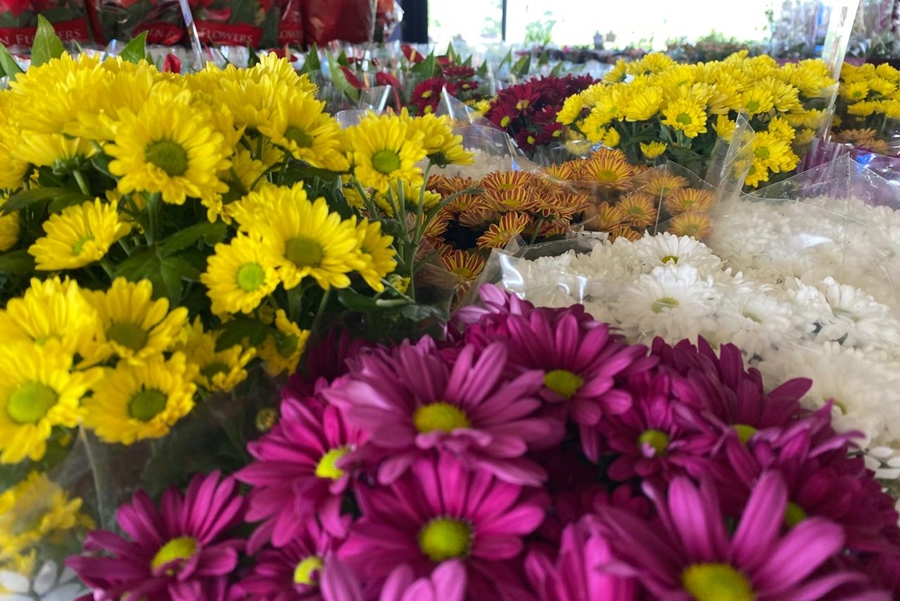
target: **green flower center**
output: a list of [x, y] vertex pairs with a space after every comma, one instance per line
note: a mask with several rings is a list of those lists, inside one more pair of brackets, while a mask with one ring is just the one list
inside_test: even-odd
[[571, 399], [574, 394], [581, 388], [584, 382], [582, 378], [572, 372], [565, 370], [558, 369], [549, 371], [545, 374], [543, 382], [545, 387], [567, 399]]
[[683, 125], [689, 125], [693, 123], [693, 120], [691, 116], [685, 113], [682, 113], [677, 116], [676, 121]]
[[39, 422], [57, 402], [59, 397], [56, 391], [50, 387], [40, 382], [27, 382], [16, 389], [9, 397], [6, 409], [11, 420], [19, 424], [34, 424]]
[[756, 596], [748, 579], [729, 565], [725, 564], [708, 563], [691, 565], [684, 570], [681, 576], [683, 587], [695, 601], [755, 601]]
[[670, 441], [670, 437], [665, 433], [659, 430], [654, 429], [650, 429], [643, 432], [638, 439], [638, 446], [642, 451], [647, 444], [654, 450], [654, 456], [664, 456]]
[[859, 318], [851, 311], [838, 307], [832, 309], [833, 314], [838, 317], [849, 319], [855, 322], [859, 322]]
[[413, 422], [419, 433], [426, 433], [438, 430], [449, 433], [456, 429], [469, 428], [471, 424], [465, 413], [457, 407], [447, 402], [441, 401], [418, 407], [413, 414]]
[[301, 128], [294, 126], [289, 126], [284, 133], [284, 137], [290, 141], [296, 144], [297, 147], [302, 148], [311, 148], [314, 138]]
[[319, 265], [323, 257], [323, 248], [317, 241], [306, 238], [298, 237], [289, 239], [285, 245], [285, 254], [286, 258], [299, 267], [314, 267]]
[[222, 362], [214, 362], [207, 365], [200, 370], [200, 374], [211, 381], [217, 374], [227, 374], [230, 370], [228, 365]]
[[420, 549], [430, 559], [436, 563], [455, 558], [465, 557], [469, 551], [473, 534], [471, 526], [460, 520], [449, 518], [437, 518], [426, 524], [420, 532], [418, 537]]
[[757, 429], [751, 426], [743, 424], [737, 424], [732, 427], [737, 433], [740, 440], [745, 445], [750, 439], [757, 431]]
[[128, 404], [129, 415], [134, 418], [146, 423], [150, 421], [165, 409], [167, 403], [168, 397], [165, 393], [157, 389], [143, 389], [132, 396]]
[[88, 234], [88, 235], [81, 238], [73, 245], [72, 250], [72, 256], [76, 257], [80, 255], [83, 250], [86, 243], [95, 239], [95, 238], [92, 234]]
[[754, 152], [756, 157], [761, 160], [767, 160], [770, 156], [770, 152], [768, 148], [764, 147], [758, 147]]
[[793, 502], [788, 502], [786, 506], [784, 518], [784, 524], [790, 528], [792, 528], [807, 518], [807, 515], [803, 508]]
[[188, 170], [188, 156], [186, 151], [179, 143], [166, 139], [153, 142], [146, 147], [145, 152], [145, 160], [161, 169], [171, 177], [175, 177], [183, 175]]
[[317, 555], [311, 555], [299, 562], [294, 570], [294, 584], [304, 584], [307, 586], [314, 586], [318, 584], [319, 580], [319, 576], [322, 572], [322, 558]]
[[756, 315], [755, 314], [748, 311], [742, 312], [742, 316], [756, 323], [762, 323], [762, 320]]
[[672, 263], [674, 264], [678, 264], [678, 257], [673, 255], [668, 255], [661, 258], [661, 262], [664, 264]]
[[336, 480], [344, 475], [344, 471], [336, 466], [336, 463], [345, 455], [350, 451], [349, 447], [339, 447], [331, 449], [325, 453], [316, 466], [315, 473], [318, 478]]
[[147, 332], [138, 325], [130, 322], [119, 322], [113, 324], [106, 332], [107, 339], [116, 343], [135, 352], [139, 351], [145, 347], [149, 337]]
[[296, 335], [288, 333], [278, 332], [275, 337], [275, 343], [276, 349], [280, 356], [287, 358], [292, 357], [297, 350], [300, 340]]
[[595, 173], [595, 180], [602, 182], [614, 182], [620, 179], [618, 171], [607, 169], [602, 170], [597, 170]]
[[266, 273], [262, 266], [257, 263], [248, 263], [241, 266], [237, 272], [236, 280], [239, 287], [246, 292], [253, 292], [259, 289], [265, 281], [266, 277]]
[[194, 538], [187, 536], [183, 536], [168, 541], [156, 554], [152, 559], [151, 566], [154, 571], [171, 562], [177, 560], [181, 560], [181, 565], [195, 555], [198, 550], [197, 542]]
[[399, 154], [396, 152], [388, 149], [384, 149], [375, 153], [372, 158], [373, 169], [383, 174], [390, 174], [400, 169], [401, 165], [401, 160]]
[[658, 314], [662, 312], [679, 306], [679, 301], [671, 297], [662, 297], [653, 302], [651, 306], [652, 311]]
[[759, 111], [761, 106], [758, 100], [752, 100], [750, 101], [749, 101], [746, 107], [747, 109], [750, 113], [754, 113]]

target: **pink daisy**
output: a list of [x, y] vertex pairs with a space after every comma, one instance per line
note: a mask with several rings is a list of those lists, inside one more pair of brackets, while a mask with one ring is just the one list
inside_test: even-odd
[[463, 464], [450, 455], [441, 454], [437, 459], [419, 459], [409, 471], [389, 488], [359, 488], [357, 492], [362, 516], [351, 528], [349, 536], [339, 553], [363, 581], [381, 585], [398, 564], [409, 564], [417, 578], [426, 576], [445, 561], [457, 559], [464, 563], [468, 579], [468, 599], [493, 599], [501, 589], [508, 594], [522, 588], [521, 577], [508, 561], [520, 555], [524, 547], [523, 537], [534, 531], [544, 518], [545, 510], [542, 497], [525, 493], [521, 487], [498, 480], [484, 471], [467, 471]]
[[248, 449], [255, 461], [237, 473], [236, 478], [254, 487], [249, 496], [248, 521], [265, 521], [256, 529], [249, 542], [249, 549], [253, 553], [269, 540], [277, 547], [283, 547], [302, 531], [307, 521], [318, 518], [328, 532], [340, 536], [346, 532], [346, 521], [341, 515], [341, 506], [352, 475], [337, 463], [365, 441], [362, 431], [346, 423], [338, 408], [318, 403], [310, 403], [306, 406], [298, 400], [285, 399], [281, 406], [281, 421], [258, 441], [249, 444]]
[[507, 370], [507, 349], [503, 343], [490, 344], [479, 355], [472, 346], [462, 347], [454, 361], [449, 359], [427, 337], [416, 344], [404, 343], [392, 350], [361, 356], [351, 374], [323, 394], [329, 401], [342, 408], [351, 422], [371, 434], [367, 444], [352, 457], [369, 463], [383, 459], [378, 472], [379, 481], [385, 484], [393, 482], [409, 468], [416, 459], [439, 450], [454, 454], [471, 469], [482, 469], [510, 483], [538, 485], [546, 475], [538, 465], [523, 457], [529, 448], [550, 446], [559, 442], [564, 434], [561, 421], [535, 414], [541, 404], [536, 395], [541, 387], [541, 372], [526, 372], [510, 380], [503, 376]]
[[608, 542], [614, 558], [604, 569], [610, 572], [634, 576], [655, 597], [675, 601], [727, 599], [733, 601], [889, 601], [889, 594], [872, 589], [870, 581], [861, 573], [838, 568], [836, 562], [845, 547], [841, 526], [821, 518], [808, 518], [783, 534], [782, 520], [772, 517], [785, 515], [787, 507], [787, 489], [781, 474], [768, 471], [760, 478], [732, 535], [726, 529], [726, 519], [720, 510], [715, 489], [706, 480], [698, 489], [688, 478], [676, 477], [669, 486], [667, 499], [658, 496], [656, 504], [662, 522], [657, 525], [642, 520], [627, 512], [611, 508], [598, 513], [598, 527]]
[[[406, 565], [398, 565], [387, 579], [378, 598], [379, 601], [463, 601], [466, 588], [466, 573], [461, 561], [452, 560], [441, 563], [429, 576], [416, 580], [413, 569]], [[364, 601], [366, 598], [361, 587], [354, 574], [347, 565], [336, 559], [328, 562], [325, 568], [322, 580], [323, 597], [325, 601]]]
[[324, 563], [340, 547], [340, 542], [319, 527], [314, 520], [307, 520], [306, 527], [285, 546], [277, 549], [269, 548], [263, 550], [255, 557], [256, 561], [251, 573], [232, 588], [233, 599], [252, 599], [258, 601], [317, 601], [323, 598], [320, 586]]
[[540, 601], [583, 601], [588, 600], [619, 601], [635, 601], [637, 597], [637, 587], [635, 582], [629, 578], [604, 573], [599, 569], [613, 558], [606, 540], [595, 532], [589, 517], [567, 527], [563, 532], [558, 554], [555, 561], [546, 554], [539, 551], [529, 553], [525, 565], [528, 578]]
[[207, 476], [198, 475], [193, 478], [185, 494], [171, 487], [164, 493], [158, 510], [144, 491], [137, 491], [130, 504], [121, 505], [117, 513], [118, 524], [131, 540], [107, 531], [94, 531], [88, 534], [83, 549], [91, 553], [104, 553], [109, 555], [71, 557], [66, 562], [93, 591], [95, 601], [118, 601], [125, 598], [153, 601], [194, 601], [198, 599], [221, 601], [225, 599], [228, 577], [238, 566], [238, 552], [244, 547], [244, 541], [227, 537], [226, 532], [243, 520], [244, 500], [238, 493], [236, 481], [229, 477], [220, 479], [220, 474], [215, 472]]
[[372, 344], [360, 339], [353, 339], [350, 334], [350, 330], [346, 328], [332, 328], [324, 338], [314, 347], [309, 347], [302, 362], [302, 373], [299, 371], [291, 376], [287, 385], [283, 390], [282, 395], [294, 398], [302, 398], [311, 396], [348, 371], [347, 359], [355, 356], [363, 349]]

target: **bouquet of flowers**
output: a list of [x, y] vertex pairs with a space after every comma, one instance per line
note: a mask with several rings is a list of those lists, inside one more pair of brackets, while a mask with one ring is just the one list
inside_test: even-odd
[[210, 44], [226, 46], [236, 46], [256, 48], [274, 46], [277, 42], [276, 32], [280, 21], [281, 13], [275, 0], [190, 0], [189, 4], [193, 14], [200, 40]]
[[[653, 54], [631, 64], [621, 60], [599, 83], [566, 100], [557, 120], [588, 142], [622, 149], [631, 162], [663, 156], [698, 174], [705, 173], [718, 138], [730, 143], [738, 114], [745, 114], [757, 135], [753, 143], [753, 162], [746, 182], [749, 187], [757, 187], [775, 174], [787, 174], [797, 166], [800, 157], [822, 123], [830, 88], [836, 83], [829, 77], [824, 61], [812, 60], [780, 66], [769, 56], [749, 57], [742, 51], [721, 62], [680, 65], [665, 55]], [[581, 155], [583, 144], [567, 138], [570, 147]]]
[[900, 71], [886, 64], [877, 65], [867, 64], [857, 67], [845, 63], [842, 69], [840, 87], [832, 130], [834, 141], [848, 143], [882, 154], [897, 154], [900, 150], [900, 143], [897, 139], [900, 134], [900, 92], [897, 87], [900, 83]]
[[66, 562], [102, 599], [141, 594], [151, 598], [175, 598], [189, 590], [205, 599], [393, 599], [459, 601], [474, 599], [573, 601], [588, 599], [819, 599], [888, 601], [897, 591], [900, 532], [892, 503], [857, 456], [853, 434], [837, 434], [831, 427], [828, 409], [809, 411], [798, 402], [811, 381], [797, 378], [774, 389], [765, 387], [758, 371], [744, 369], [738, 349], [725, 343], [716, 353], [706, 341], [630, 345], [578, 306], [562, 309], [538, 308], [489, 286], [480, 290], [484, 305], [459, 311], [444, 342], [430, 338], [367, 348], [337, 338], [322, 369], [297, 378], [282, 391], [281, 419], [248, 449], [254, 461], [233, 476], [197, 475], [184, 493], [170, 488], [157, 503], [141, 490], [117, 512], [122, 534], [97, 529], [87, 536], [84, 555]]
[[39, 13], [52, 23], [63, 41], [84, 44], [90, 40], [84, 2], [80, 0], [8, 0], [0, 3], [0, 44], [9, 47], [24, 49], [32, 46], [37, 29]]
[[165, 0], [85, 0], [95, 39], [99, 43], [104, 44], [114, 40], [130, 40], [146, 30], [148, 43], [171, 46], [181, 43], [186, 35], [184, 20], [179, 3]]

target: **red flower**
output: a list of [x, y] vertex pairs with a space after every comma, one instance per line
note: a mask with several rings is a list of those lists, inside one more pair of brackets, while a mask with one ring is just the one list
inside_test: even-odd
[[419, 63], [425, 60], [424, 56], [409, 45], [407, 44], [401, 44], [401, 50], [406, 58], [413, 63]]
[[423, 81], [415, 87], [410, 98], [410, 103], [417, 107], [419, 115], [432, 113], [436, 111], [440, 101], [442, 91], [446, 85], [449, 94], [454, 94], [455, 89], [450, 85], [441, 77], [435, 77]]

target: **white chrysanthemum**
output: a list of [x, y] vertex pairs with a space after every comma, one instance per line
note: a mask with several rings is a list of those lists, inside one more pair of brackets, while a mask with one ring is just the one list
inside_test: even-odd
[[71, 569], [65, 568], [60, 572], [56, 563], [48, 559], [40, 568], [32, 581], [25, 575], [9, 571], [0, 571], [0, 587], [5, 588], [7, 592], [0, 592], [0, 601], [73, 601], [89, 591], [77, 580], [76, 575]]
[[690, 265], [698, 271], [701, 278], [721, 271], [722, 262], [705, 244], [685, 235], [680, 237], [669, 233], [658, 235], [646, 234], [640, 239], [633, 243], [634, 251], [643, 268], [643, 273], [648, 273], [658, 267], [668, 265]]
[[900, 451], [889, 447], [874, 447], [867, 450], [864, 459], [866, 466], [870, 469], [875, 472], [875, 477], [882, 480], [896, 480], [900, 479]]
[[900, 323], [890, 315], [890, 307], [876, 302], [874, 298], [852, 286], [838, 283], [834, 278], [827, 277], [818, 285], [830, 307], [834, 319], [823, 328], [822, 334], [832, 340], [841, 340], [843, 344], [850, 346], [897, 346], [900, 341]]
[[696, 340], [698, 335], [707, 335], [715, 326], [714, 314], [719, 304], [721, 291], [711, 277], [701, 278], [696, 269], [688, 265], [655, 268], [650, 274], [642, 275], [637, 282], [625, 286], [613, 309], [623, 331], [632, 341], [649, 341], [657, 335], [672, 343], [685, 338]]
[[812, 379], [813, 384], [803, 402], [818, 409], [833, 399], [833, 425], [836, 430], [843, 432], [856, 430], [862, 432], [865, 438], [860, 444], [864, 448], [875, 445], [890, 446], [900, 439], [900, 364], [887, 361], [883, 354], [842, 347], [837, 343], [830, 342], [810, 348], [793, 347], [770, 355], [757, 366], [767, 380], [767, 387], [773, 387], [792, 378], [803, 377]]
[[738, 346], [749, 360], [763, 355], [766, 351], [779, 348], [788, 343], [797, 340], [800, 330], [796, 327], [794, 314], [792, 306], [763, 291], [735, 294], [729, 292], [724, 296], [717, 312], [716, 343], [730, 342]]

